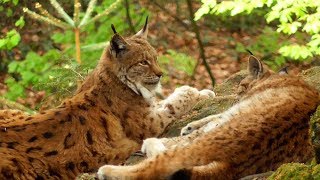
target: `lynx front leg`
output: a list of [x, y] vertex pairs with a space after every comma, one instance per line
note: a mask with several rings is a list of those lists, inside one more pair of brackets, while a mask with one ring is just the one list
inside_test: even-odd
[[216, 96], [214, 92], [206, 89], [204, 90], [199, 91], [195, 88], [194, 88], [187, 86], [183, 86], [176, 89], [173, 94], [172, 94], [166, 99], [162, 102], [164, 106], [168, 108], [175, 117], [179, 118], [183, 115], [190, 111], [193, 106], [199, 101], [203, 99], [205, 99]]
[[[181, 131], [180, 135], [182, 136], [192, 133], [192, 132], [201, 128], [208, 124], [208, 123], [213, 122], [213, 123], [216, 122], [216, 124], [220, 123], [219, 122], [219, 118], [222, 116], [219, 114], [215, 115], [212, 115], [199, 120], [195, 121], [192, 122], [187, 124], [186, 126], [181, 129]], [[215, 125], [217, 126], [219, 125], [217, 125]]]
[[168, 98], [153, 105], [149, 115], [146, 118], [153, 122], [150, 125], [153, 130], [159, 134], [173, 121], [180, 118], [183, 115], [190, 111], [195, 105], [200, 100], [216, 96], [214, 92], [209, 90], [205, 90], [199, 91], [195, 88], [187, 86], [183, 86], [176, 89]]
[[148, 158], [151, 157], [153, 157], [168, 149], [172, 149], [176, 147], [180, 147], [189, 145], [192, 141], [199, 137], [203, 134], [203, 131], [197, 130], [192, 133], [185, 136], [182, 136], [170, 138], [149, 138], [143, 141], [143, 146], [142, 144], [141, 152], [145, 153]]

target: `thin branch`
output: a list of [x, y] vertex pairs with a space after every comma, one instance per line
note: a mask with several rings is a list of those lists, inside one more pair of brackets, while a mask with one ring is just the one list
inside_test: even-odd
[[158, 7], [160, 9], [165, 12], [165, 13], [173, 18], [178, 22], [186, 29], [188, 30], [189, 28], [188, 24], [187, 24], [177, 16], [170, 12], [170, 11], [163, 7], [155, 1], [151, 1], [151, 3], [152, 3]]
[[79, 28], [75, 28], [74, 31], [75, 38], [76, 54], [76, 61], [79, 63], [77, 64], [81, 64], [81, 56], [80, 41], [80, 30]]
[[273, 171], [271, 171], [267, 172], [258, 174], [250, 175], [242, 178], [239, 180], [251, 180], [259, 178], [266, 178], [272, 175], [273, 173]]
[[74, 27], [74, 22], [71, 18], [63, 9], [59, 3], [55, 0], [50, 0], [50, 2], [52, 5], [57, 11], [60, 16], [69, 24]]
[[28, 112], [29, 113], [34, 113], [36, 112], [28, 108], [23, 105], [13, 101], [11, 101], [2, 97], [0, 97], [0, 103], [1, 105], [5, 105], [12, 109], [16, 109]]
[[91, 51], [104, 49], [105, 47], [109, 45], [109, 42], [101, 42], [103, 43], [98, 43], [87, 45], [81, 47], [81, 50], [86, 51]]
[[129, 26], [130, 29], [132, 33], [136, 33], [134, 26], [132, 22], [132, 20], [130, 14], [130, 4], [128, 0], [125, 0], [126, 14], [126, 18], [128, 22]]
[[196, 35], [196, 38], [198, 42], [199, 47], [200, 55], [202, 59], [206, 69], [210, 77], [212, 84], [213, 88], [215, 84], [215, 79], [208, 64], [206, 60], [205, 53], [205, 52], [201, 38], [200, 34], [199, 29], [194, 19], [194, 14], [192, 6], [192, 4], [191, 0], [186, 0], [188, 5], [188, 9], [190, 14], [190, 20], [192, 24], [193, 30], [193, 31]]
[[47, 10], [43, 8], [41, 4], [37, 2], [35, 5], [35, 8], [38, 9], [43, 16], [48, 18], [57, 23], [61, 23], [61, 25], [68, 26], [68, 24], [63, 22], [59, 19], [51, 15]]
[[23, 11], [31, 17], [31, 18], [45, 22], [45, 23], [53, 25], [59, 27], [63, 29], [66, 29], [70, 27], [70, 25], [65, 23], [59, 22], [54, 21], [50, 19], [47, 17], [40, 15], [39, 14], [29, 10], [29, 9], [25, 7], [24, 9], [23, 7]]
[[73, 20], [76, 27], [79, 25], [80, 17], [79, 19], [80, 12], [81, 2], [80, 4], [79, 0], [74, 0], [74, 9]]
[[102, 17], [107, 15], [111, 12], [116, 8], [117, 8], [120, 3], [122, 0], [118, 0], [112, 4], [103, 12], [98, 14], [92, 18], [86, 23], [85, 23], [81, 26], [85, 26], [85, 25], [93, 22], [101, 18]]
[[83, 18], [80, 23], [79, 27], [82, 27], [84, 23], [85, 24], [86, 23], [91, 16], [91, 15], [96, 4], [97, 0], [90, 0], [90, 1], [87, 8], [86, 12]]

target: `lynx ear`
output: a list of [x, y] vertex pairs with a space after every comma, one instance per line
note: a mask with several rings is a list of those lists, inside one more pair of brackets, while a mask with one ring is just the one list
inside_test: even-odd
[[285, 67], [279, 70], [278, 73], [280, 75], [287, 75], [288, 74], [288, 70], [289, 66], [285, 66]]
[[147, 39], [148, 29], [148, 15], [146, 18], [145, 24], [143, 28], [144, 29], [142, 29], [133, 36], [140, 37], [146, 39]]
[[260, 60], [258, 60], [255, 56], [251, 55], [249, 58], [248, 67], [249, 72], [253, 77], [258, 78], [263, 72], [263, 66]]
[[111, 49], [110, 47], [111, 54], [115, 56], [116, 57], [127, 49], [128, 44], [123, 37], [118, 34], [115, 29], [112, 23], [111, 27], [114, 33], [115, 33], [112, 38], [110, 42]]

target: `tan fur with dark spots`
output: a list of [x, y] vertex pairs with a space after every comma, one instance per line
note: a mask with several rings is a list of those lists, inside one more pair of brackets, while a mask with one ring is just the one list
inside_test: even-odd
[[[275, 74], [267, 70], [261, 71], [253, 71], [242, 83], [242, 97], [239, 103], [230, 108], [235, 110], [230, 116], [225, 116], [227, 121], [219, 127], [205, 133], [199, 133], [201, 129], [193, 133], [200, 135], [187, 145], [183, 145], [171, 148], [165, 144], [168, 150], [146, 160], [139, 164], [132, 166], [104, 166], [100, 168], [98, 174], [101, 179], [119, 179], [123, 178], [130, 179], [159, 179], [166, 178], [171, 176], [177, 178], [179, 174], [189, 176], [193, 179], [238, 179], [247, 175], [265, 172], [275, 169], [284, 163], [295, 162], [305, 162], [312, 157], [312, 150], [309, 138], [309, 122], [310, 116], [315, 110], [320, 103], [319, 93], [313, 88], [297, 77], [288, 75], [281, 75]], [[257, 64], [259, 61], [252, 56], [250, 60]], [[220, 113], [222, 117], [229, 114]], [[184, 136], [179, 139], [182, 141]]]
[[[155, 51], [141, 33], [128, 38], [123, 38], [116, 33], [111, 40], [112, 44], [105, 49], [95, 70], [90, 74], [74, 96], [64, 101], [59, 107], [30, 116], [20, 113], [13, 113], [13, 111], [0, 111], [0, 179], [72, 179], [81, 172], [95, 172], [102, 164], [118, 164], [122, 162], [133, 152], [138, 151], [144, 138], [158, 136], [170, 122], [176, 118], [165, 111], [160, 115], [153, 111], [154, 106], [143, 96], [145, 92], [152, 94], [157, 85], [162, 73], [157, 63], [157, 56]], [[134, 84], [139, 82], [144, 92], [139, 92], [139, 88], [133, 90], [134, 86], [129, 88], [127, 80]], [[126, 43], [125, 50], [120, 43]]]

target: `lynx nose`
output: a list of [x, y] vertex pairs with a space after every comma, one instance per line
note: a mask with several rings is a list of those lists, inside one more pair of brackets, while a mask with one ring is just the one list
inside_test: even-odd
[[163, 74], [163, 72], [161, 71], [159, 71], [155, 73], [157, 77], [158, 75], [159, 79]]

